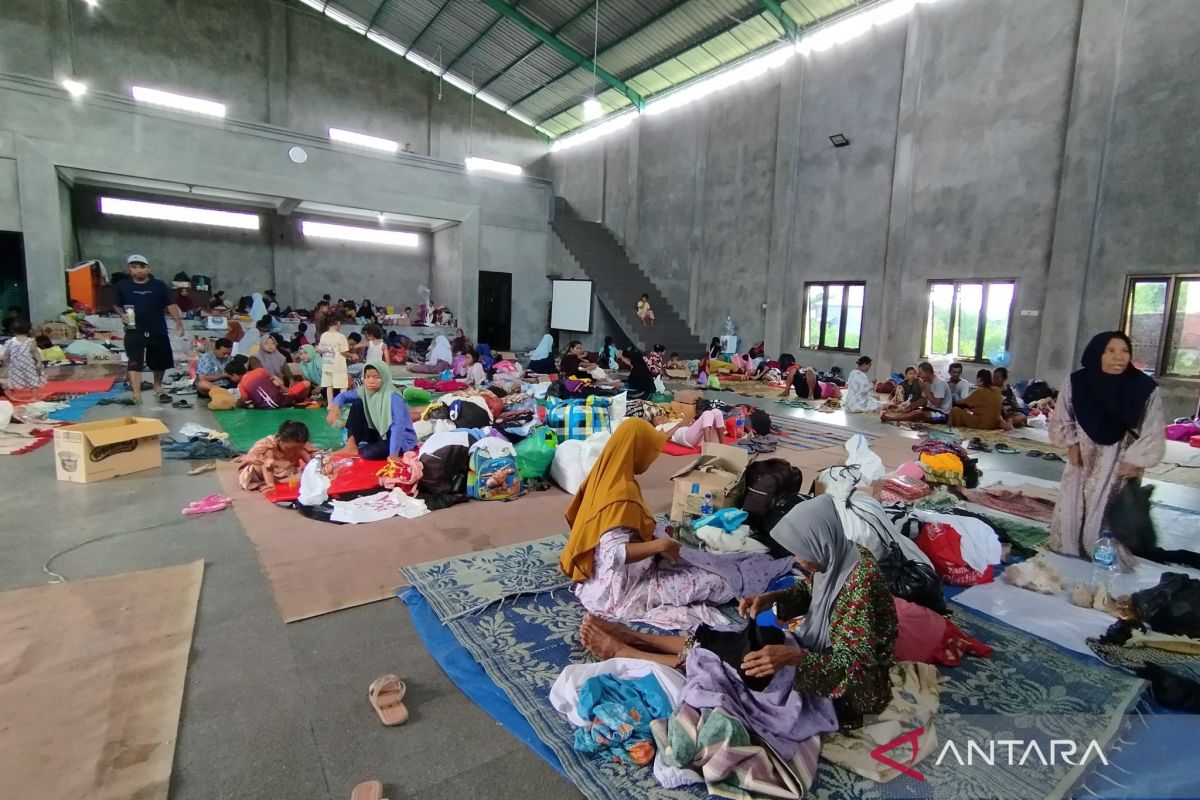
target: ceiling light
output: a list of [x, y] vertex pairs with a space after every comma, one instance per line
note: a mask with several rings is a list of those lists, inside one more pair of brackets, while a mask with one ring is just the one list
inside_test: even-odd
[[467, 157], [465, 161], [466, 168], [471, 171], [491, 171], [511, 175], [520, 175], [524, 172], [521, 167], [516, 165], [488, 159], [473, 157]]
[[331, 141], [387, 152], [396, 153], [399, 149], [399, 145], [396, 141], [332, 127], [328, 129], [328, 134]]
[[184, 111], [216, 117], [224, 117], [226, 113], [225, 105], [213, 101], [177, 94], [156, 89], [138, 86], [132, 86], [131, 91], [132, 97], [139, 102]]
[[506, 111], [508, 109], [508, 105], [499, 99], [487, 93], [482, 91], [475, 94], [476, 98], [502, 111]]
[[80, 97], [87, 93], [88, 88], [86, 84], [73, 79], [64, 79], [61, 84], [68, 93], [73, 97]]
[[301, 230], [306, 237], [344, 241], [348, 241], [404, 247], [419, 247], [419, 235], [410, 232], [392, 231], [303, 220], [301, 224]]
[[410, 49], [405, 54], [405, 58], [422, 68], [436, 75], [440, 75], [443, 71], [439, 65], [418, 53]]
[[[916, 0], [885, 0], [819, 27], [811, 33], [805, 35], [796, 46], [796, 50], [804, 55], [825, 50], [835, 45], [844, 43], [862, 35], [874, 27], [882, 25], [907, 14], [912, 11], [916, 4]], [[921, 0], [928, 3], [933, 0]]]
[[474, 94], [477, 88], [468, 81], [450, 72], [444, 72], [441, 76], [445, 81], [469, 94]]
[[368, 32], [368, 24], [335, 7], [327, 4], [323, 13], [331, 19], [344, 25], [362, 36]]
[[256, 214], [235, 212], [109, 197], [100, 197], [100, 212], [109, 215], [187, 223], [252, 230], [258, 230], [260, 226], [260, 217]]
[[386, 225], [386, 216], [385, 212], [379, 212], [377, 216], [380, 225]]
[[302, 3], [319, 11], [323, 12], [327, 4], [326, 0], [301, 0]]
[[375, 30], [369, 30], [366, 35], [369, 40], [401, 56], [406, 54], [407, 48], [395, 40]]
[[504, 113], [531, 127], [535, 127], [536, 123], [534, 120], [510, 108]]
[[82, 0], [88, 7], [93, 9], [97, 8], [99, 4], [99, 0]]
[[603, 115], [603, 106], [597, 98], [592, 97], [583, 102], [583, 111], [584, 119], [588, 121], [597, 119]]
[[605, 121], [587, 128], [579, 132], [555, 140], [551, 146], [551, 151], [556, 152], [595, 140], [626, 127], [634, 120], [634, 112], [628, 111], [616, 116], [610, 117]]

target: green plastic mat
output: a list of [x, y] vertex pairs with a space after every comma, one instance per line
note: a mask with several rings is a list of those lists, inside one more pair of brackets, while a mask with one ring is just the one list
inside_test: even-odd
[[285, 420], [295, 420], [306, 424], [310, 433], [310, 442], [319, 449], [336, 449], [342, 446], [342, 431], [327, 424], [325, 409], [303, 409], [292, 408], [272, 410], [236, 409], [213, 412], [219, 426], [228, 433], [233, 446], [243, 452], [248, 451], [256, 442], [265, 437], [277, 433], [280, 426]]

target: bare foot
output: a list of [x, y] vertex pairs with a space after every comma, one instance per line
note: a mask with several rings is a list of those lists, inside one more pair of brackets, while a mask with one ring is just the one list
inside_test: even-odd
[[619, 624], [588, 613], [585, 617], [585, 624], [589, 623], [623, 644], [636, 646], [643, 643], [636, 631]]
[[580, 638], [585, 648], [600, 659], [606, 659], [618, 657], [629, 650], [628, 646], [623, 644], [618, 640], [595, 624], [594, 618], [585, 617], [580, 629]]

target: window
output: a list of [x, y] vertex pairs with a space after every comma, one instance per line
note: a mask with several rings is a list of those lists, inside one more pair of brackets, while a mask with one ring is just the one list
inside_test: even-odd
[[802, 343], [805, 348], [814, 348], [857, 351], [860, 346], [861, 327], [865, 297], [865, 283], [840, 283], [808, 283], [805, 288], [806, 305]]
[[1135, 277], [1128, 279], [1123, 328], [1133, 341], [1133, 362], [1138, 368], [1153, 374], [1184, 377], [1200, 377], [1200, 274]]
[[1000, 281], [935, 281], [929, 283], [929, 299], [924, 350], [924, 356], [949, 355], [971, 361], [984, 362], [994, 351], [1007, 349], [1012, 306], [1015, 295], [1015, 282], [1010, 280]]

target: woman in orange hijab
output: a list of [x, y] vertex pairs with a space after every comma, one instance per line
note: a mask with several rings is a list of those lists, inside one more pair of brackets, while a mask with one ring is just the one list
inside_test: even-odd
[[559, 562], [563, 572], [577, 582], [574, 591], [588, 611], [612, 619], [644, 622], [663, 628], [692, 630], [700, 624], [723, 625], [723, 618], [712, 606], [735, 599], [727, 582], [714, 573], [678, 563], [679, 544], [671, 538], [654, 538], [656, 523], [643, 498], [636, 476], [648, 470], [662, 450], [667, 437], [643, 419], [627, 419], [617, 428], [566, 512], [571, 532]]

